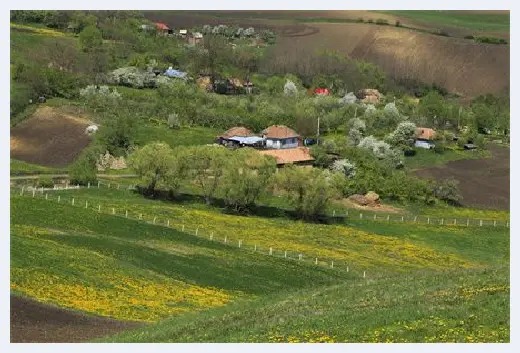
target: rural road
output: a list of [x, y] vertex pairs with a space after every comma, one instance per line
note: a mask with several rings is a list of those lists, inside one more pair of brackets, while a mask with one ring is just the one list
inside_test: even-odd
[[[70, 175], [66, 174], [37, 174], [35, 175], [11, 176], [10, 179], [13, 180], [21, 180], [36, 179], [40, 177], [41, 176], [51, 177], [52, 178], [67, 177]], [[97, 174], [97, 177], [106, 178], [128, 178], [137, 177], [137, 175], [133, 174], [122, 174], [118, 175], [112, 174]]]

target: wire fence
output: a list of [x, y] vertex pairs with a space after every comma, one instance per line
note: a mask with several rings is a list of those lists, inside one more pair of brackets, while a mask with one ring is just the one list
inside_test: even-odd
[[[482, 227], [510, 227], [510, 221], [502, 219], [487, 219], [447, 217], [437, 217], [421, 215], [399, 214], [386, 214], [379, 212], [362, 211], [353, 209], [349, 210], [333, 210], [324, 215], [340, 222], [343, 219], [350, 220], [384, 222], [430, 225], [443, 226]], [[95, 188], [99, 189], [104, 188], [120, 190], [136, 190], [135, 186], [131, 184], [127, 185], [116, 183], [97, 182], [96, 184], [87, 184], [87, 186], [72, 185], [58, 186], [56, 185], [52, 188], [21, 187], [21, 195], [26, 191], [34, 194], [52, 191], [74, 190]]]
[[[192, 228], [185, 226], [181, 220], [168, 218], [163, 216], [158, 217], [130, 211], [126, 209], [107, 206], [91, 199], [81, 199], [77, 197], [62, 197], [62, 195], [54, 195], [47, 193], [36, 192], [35, 188], [28, 193], [21, 191], [19, 195], [34, 199], [42, 199], [58, 204], [85, 209], [103, 214], [146, 223], [154, 226], [167, 228], [213, 242], [217, 242], [226, 246], [232, 247], [257, 254], [290, 261], [294, 261], [302, 265], [311, 265], [349, 275], [354, 278], [359, 278], [368, 279], [368, 269], [353, 268], [352, 265], [341, 259], [325, 258], [303, 252], [299, 252], [288, 250], [275, 249], [274, 247], [261, 246], [253, 242], [247, 243], [240, 239], [233, 238], [227, 235], [218, 234], [214, 231], [209, 231], [200, 226]], [[370, 279], [374, 279], [382, 274], [371, 273]]]

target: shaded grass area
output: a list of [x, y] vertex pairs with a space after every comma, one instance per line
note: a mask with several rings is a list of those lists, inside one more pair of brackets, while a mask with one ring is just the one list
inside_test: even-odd
[[155, 325], [126, 332], [103, 341], [110, 342], [509, 342], [509, 284], [507, 267], [492, 270], [462, 271], [426, 276], [413, 275], [344, 284], [280, 295], [266, 297], [247, 302], [240, 302], [224, 307], [187, 315], [174, 320], [165, 320]]

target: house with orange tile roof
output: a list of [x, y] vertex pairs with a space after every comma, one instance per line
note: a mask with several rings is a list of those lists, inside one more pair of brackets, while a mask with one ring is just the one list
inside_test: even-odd
[[265, 129], [260, 133], [265, 140], [265, 147], [275, 149], [286, 149], [295, 148], [301, 146], [301, 136], [289, 127], [282, 125], [274, 125]]
[[275, 157], [278, 168], [288, 164], [292, 164], [304, 166], [311, 166], [314, 160], [310, 152], [310, 149], [306, 147], [298, 147], [296, 148], [281, 149], [261, 150], [257, 151], [263, 155]]

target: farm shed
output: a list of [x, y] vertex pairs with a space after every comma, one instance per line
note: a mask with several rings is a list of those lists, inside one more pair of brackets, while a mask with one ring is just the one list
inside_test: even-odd
[[418, 140], [427, 141], [431, 141], [435, 139], [436, 138], [436, 134], [435, 130], [431, 129], [432, 128], [417, 127], [415, 133], [415, 138]]
[[330, 90], [327, 88], [315, 88], [314, 90], [314, 94], [320, 96], [329, 96], [330, 94]]
[[300, 135], [290, 128], [286, 126], [282, 125], [274, 125], [264, 129], [261, 133], [262, 137], [266, 139], [266, 148], [279, 149], [286, 149], [295, 148], [302, 145]]
[[258, 152], [261, 154], [274, 157], [276, 161], [278, 167], [282, 167], [287, 164], [292, 164], [304, 166], [311, 166], [314, 160], [315, 159], [311, 156], [309, 148], [305, 147], [297, 147], [297, 148], [274, 150], [263, 150]]
[[250, 137], [255, 136], [253, 132], [249, 129], [245, 127], [241, 127], [237, 126], [229, 129], [219, 136], [217, 136], [218, 143], [222, 145], [226, 144], [233, 138]]
[[176, 78], [180, 78], [184, 79], [187, 78], [187, 73], [174, 69], [171, 67], [170, 67], [165, 71], [165, 75], [168, 77]]
[[187, 41], [188, 45], [197, 45], [201, 43], [202, 43], [203, 37], [203, 36], [200, 32], [196, 32], [187, 36]]
[[157, 22], [156, 24], [155, 22], [156, 29], [158, 33], [163, 35], [167, 35], [173, 31], [165, 24], [161, 22]]
[[242, 137], [238, 136], [233, 136], [226, 140], [234, 144], [234, 147], [247, 147], [260, 148], [264, 147], [265, 141], [265, 139], [261, 137], [257, 136]]

